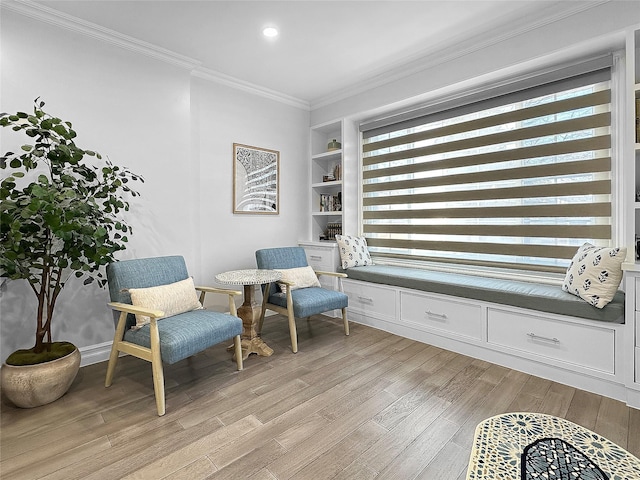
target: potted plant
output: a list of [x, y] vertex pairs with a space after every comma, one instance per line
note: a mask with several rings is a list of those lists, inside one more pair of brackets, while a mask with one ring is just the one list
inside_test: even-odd
[[[143, 181], [142, 177], [102, 159], [99, 153], [78, 147], [75, 142], [76, 134], [71, 124], [43, 111], [45, 103], [35, 99], [33, 113], [0, 114], [0, 125], [25, 135], [29, 141], [17, 153], [7, 152], [0, 159], [0, 168], [3, 173], [0, 185], [0, 276], [13, 280], [26, 279], [37, 300], [37, 312], [35, 320], [35, 340], [33, 348], [15, 351], [6, 360], [1, 369], [2, 390], [13, 403], [21, 407], [33, 407], [54, 401], [65, 393], [75, 378], [80, 364], [80, 355], [76, 346], [68, 342], [54, 342], [51, 335], [55, 309], [60, 294], [70, 277], [84, 277], [85, 286], [95, 281], [102, 287], [107, 283], [101, 267], [113, 261], [115, 253], [125, 249], [132, 228], [120, 218], [121, 212], [130, 209], [126, 198], [139, 195], [130, 186], [132, 181]], [[31, 319], [24, 320], [32, 326]]]

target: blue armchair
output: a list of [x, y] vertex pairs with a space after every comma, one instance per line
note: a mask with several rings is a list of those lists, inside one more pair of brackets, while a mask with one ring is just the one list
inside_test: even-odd
[[[342, 313], [345, 335], [349, 335], [349, 326], [346, 311], [348, 304], [348, 296], [341, 291], [336, 291], [318, 287], [295, 288], [295, 284], [284, 281], [280, 281], [275, 284], [270, 284], [263, 287], [263, 300], [261, 314], [258, 326], [258, 332], [261, 332], [266, 310], [268, 309], [288, 316], [292, 350], [295, 354], [298, 350], [295, 318], [303, 318], [333, 310], [340, 309]], [[285, 270], [309, 266], [303, 247], [284, 247], [277, 248], [263, 249], [256, 251], [256, 258], [258, 269]], [[328, 275], [337, 277], [342, 291], [341, 279], [347, 277], [344, 273], [315, 271], [315, 275]]]
[[[164, 377], [162, 363], [172, 364], [195, 354], [214, 345], [233, 338], [238, 371], [243, 369], [240, 336], [243, 328], [241, 319], [236, 316], [236, 309], [233, 297], [242, 293], [238, 291], [209, 287], [193, 287], [184, 260], [180, 255], [113, 262], [107, 266], [107, 277], [111, 301], [109, 305], [114, 311], [116, 330], [106, 374], [105, 386], [109, 387], [112, 383], [119, 352], [126, 353], [151, 362], [157, 411], [160, 417], [165, 413]], [[209, 311], [199, 308], [207, 292], [228, 294], [230, 314]], [[180, 313], [180, 296], [191, 300], [191, 310]], [[132, 294], [137, 298], [150, 298], [154, 305], [133, 305]], [[178, 294], [174, 291], [174, 285], [185, 285]], [[196, 291], [200, 292], [199, 300]], [[171, 301], [165, 301], [168, 296]]]

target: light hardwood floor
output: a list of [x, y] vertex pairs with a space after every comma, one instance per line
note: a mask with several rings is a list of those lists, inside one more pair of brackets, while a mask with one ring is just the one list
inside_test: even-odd
[[484, 418], [510, 411], [536, 411], [563, 417], [599, 433], [640, 457], [640, 411], [626, 407], [623, 403], [353, 323], [350, 337], [344, 337], [341, 324], [323, 317], [298, 321], [299, 353], [290, 353], [286, 317], [276, 316], [266, 319], [263, 338], [276, 352], [270, 357], [250, 356], [245, 362], [245, 370], [237, 373], [224, 344], [165, 369], [168, 411], [164, 417], [156, 416], [150, 364], [128, 356], [120, 359], [112, 387], [104, 388], [106, 363], [83, 367], [69, 392], [57, 402], [32, 410], [15, 409], [3, 396], [0, 429], [0, 477], [4, 479], [226, 479], [278, 480], [287, 479], [464, 479], [475, 427]]

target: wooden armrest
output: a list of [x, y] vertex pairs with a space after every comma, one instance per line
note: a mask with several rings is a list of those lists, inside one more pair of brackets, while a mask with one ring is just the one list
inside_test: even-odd
[[133, 305], [116, 302], [111, 302], [107, 305], [117, 311], [148, 316], [150, 317], [157, 318], [163, 317], [166, 314], [161, 310], [152, 309], [141, 307], [133, 306]]
[[196, 286], [195, 289], [202, 292], [213, 293], [225, 294], [237, 296], [243, 295], [241, 291], [221, 288], [214, 287], [200, 286]]
[[288, 282], [283, 280], [279, 280], [275, 282], [286, 286], [292, 286], [296, 284], [293, 282]]
[[337, 277], [342, 278], [348, 278], [348, 275], [344, 273], [339, 272], [319, 271], [315, 271], [316, 275], [321, 276], [319, 275], [324, 275]]

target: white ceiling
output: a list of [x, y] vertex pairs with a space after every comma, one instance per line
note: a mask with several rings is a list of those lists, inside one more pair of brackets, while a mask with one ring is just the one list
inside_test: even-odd
[[[558, 15], [564, 9], [581, 9], [602, 2], [546, 0], [441, 0], [387, 1], [237, 1], [143, 0], [131, 1], [109, 0], [40, 0], [41, 5], [202, 62], [201, 67], [299, 100], [312, 106], [337, 93], [354, 88], [440, 51], [493, 35], [503, 35], [511, 30], [530, 28], [532, 23]], [[281, 35], [271, 40], [262, 36], [261, 29], [268, 25], [277, 26]]]

